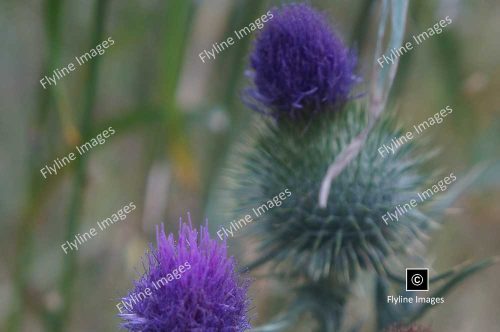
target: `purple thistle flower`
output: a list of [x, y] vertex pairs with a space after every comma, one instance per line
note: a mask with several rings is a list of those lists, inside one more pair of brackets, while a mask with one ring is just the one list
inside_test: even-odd
[[117, 306], [120, 311], [119, 317], [123, 319], [122, 327], [132, 331], [242, 331], [251, 328], [247, 314], [250, 302], [246, 295], [250, 280], [241, 277], [235, 272], [236, 264], [232, 257], [228, 257], [226, 244], [210, 238], [207, 226], [201, 228], [199, 233], [193, 228], [189, 219], [189, 224], [180, 223], [180, 231], [177, 245], [172, 234], [166, 236], [163, 225], [157, 229], [157, 249], [152, 246], [146, 257], [148, 262], [146, 271], [142, 277], [134, 282], [135, 286]]
[[310, 112], [314, 113], [326, 109], [325, 106], [338, 105], [348, 100], [351, 89], [358, 79], [353, 73], [357, 58], [344, 46], [342, 42], [335, 34], [324, 16], [306, 4], [293, 4], [284, 6], [280, 10], [272, 9], [273, 17], [266, 25], [256, 40], [250, 59], [250, 63], [252, 70], [248, 73], [254, 82], [254, 87], [247, 90], [246, 98], [251, 107], [263, 113], [268, 113], [276, 118], [286, 116], [292, 118]]

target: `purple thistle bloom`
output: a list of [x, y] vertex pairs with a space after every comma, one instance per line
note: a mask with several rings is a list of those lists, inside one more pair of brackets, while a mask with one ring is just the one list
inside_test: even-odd
[[342, 42], [335, 34], [324, 16], [306, 4], [292, 4], [284, 6], [279, 10], [272, 9], [273, 17], [266, 25], [256, 40], [250, 60], [250, 64], [253, 71], [248, 72], [256, 85], [247, 91], [247, 95], [252, 101], [250, 106], [261, 112], [268, 113], [276, 118], [284, 116], [295, 118], [300, 114], [325, 110], [325, 106], [338, 105], [348, 100], [351, 89], [358, 79], [353, 73], [357, 58], [344, 46]]
[[243, 331], [250, 328], [248, 313], [250, 301], [247, 297], [249, 282], [248, 278], [241, 278], [235, 271], [236, 263], [232, 257], [228, 257], [226, 244], [210, 238], [207, 226], [201, 228], [199, 233], [193, 228], [189, 219], [189, 224], [180, 223], [180, 231], [177, 245], [172, 234], [166, 236], [163, 225], [157, 229], [157, 249], [152, 246], [146, 257], [148, 262], [145, 274], [134, 282], [135, 286], [117, 306], [120, 312], [119, 317], [123, 319], [122, 327], [132, 331], [200, 331]]

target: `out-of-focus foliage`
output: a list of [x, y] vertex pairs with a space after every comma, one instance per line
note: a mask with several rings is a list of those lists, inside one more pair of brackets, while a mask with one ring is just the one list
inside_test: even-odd
[[[197, 55], [265, 13], [272, 6], [283, 2], [245, 0], [189, 1], [69, 1], [51, 0], [22, 2], [9, 0], [0, 3], [0, 34], [2, 41], [0, 107], [1, 156], [0, 216], [2, 221], [0, 236], [0, 329], [8, 331], [117, 330], [116, 301], [136, 275], [135, 269], [154, 232], [153, 225], [164, 221], [168, 232], [177, 231], [177, 222], [169, 223], [190, 210], [197, 221], [209, 216], [212, 230], [236, 217], [229, 213], [218, 193], [227, 164], [227, 153], [251, 128], [252, 115], [239, 101], [253, 35], [239, 41], [212, 61], [203, 64]], [[439, 270], [462, 261], [498, 253], [500, 161], [498, 156], [500, 67], [498, 63], [500, 24], [497, 17], [498, 2], [443, 1], [410, 3], [405, 41], [449, 14], [454, 22], [447, 30], [403, 56], [390, 98], [403, 127], [415, 124], [447, 105], [453, 105], [454, 116], [427, 135], [444, 148], [427, 174], [438, 168], [455, 171], [460, 178], [476, 162], [487, 162], [489, 167], [448, 214], [445, 228], [436, 235], [429, 249]], [[500, 323], [497, 311], [500, 294], [496, 280], [500, 269], [495, 267], [474, 277], [422, 319], [437, 331], [495, 330]], [[313, 6], [324, 9], [348, 44], [359, 49], [359, 71], [365, 78], [371, 61], [375, 24], [370, 18], [374, 10], [373, 1], [315, 1]], [[269, 321], [290, 299], [289, 286], [258, 278], [252, 288], [255, 306], [254, 326]], [[58, 175], [44, 179], [38, 170], [111, 125], [117, 134], [77, 163], [65, 167]], [[60, 247], [73, 233], [84, 232], [132, 200], [139, 208], [123, 222], [109, 229], [67, 256]], [[110, 36], [117, 42], [106, 53], [44, 90], [38, 80], [70, 62]], [[370, 285], [357, 286], [348, 308], [365, 308], [347, 320], [370, 320], [375, 311], [365, 303]], [[230, 252], [249, 260], [255, 259], [252, 244], [239, 235], [228, 243]], [[307, 322], [299, 322], [296, 331], [311, 329]], [[361, 85], [360, 93], [366, 92], [368, 87]]]

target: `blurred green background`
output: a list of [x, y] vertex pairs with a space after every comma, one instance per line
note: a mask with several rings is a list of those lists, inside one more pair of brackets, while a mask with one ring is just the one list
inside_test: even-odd
[[[2, 183], [0, 190], [0, 331], [118, 331], [117, 298], [125, 293], [141, 268], [140, 259], [154, 237], [154, 225], [164, 222], [169, 232], [177, 232], [178, 218], [190, 211], [195, 223], [202, 223], [207, 216], [212, 230], [234, 218], [230, 204], [222, 196], [231, 151], [252, 129], [253, 112], [243, 106], [239, 95], [248, 82], [244, 75], [254, 33], [218, 55], [216, 60], [202, 63], [197, 54], [228, 37], [283, 1], [242, 0], [92, 1], [25, 1], [1, 0], [0, 5], [1, 74], [0, 167]], [[456, 173], [458, 179], [479, 162], [489, 167], [447, 214], [445, 227], [436, 233], [429, 245], [429, 254], [438, 272], [466, 260], [495, 255], [500, 252], [500, 127], [499, 2], [491, 1], [411, 1], [405, 41], [448, 15], [454, 19], [452, 25], [402, 57], [390, 102], [397, 109], [402, 124], [410, 128], [447, 105], [453, 106], [453, 115], [424, 134], [442, 149], [433, 167]], [[467, 280], [422, 320], [436, 331], [499, 331], [500, 267], [495, 266]], [[340, 36], [359, 53], [359, 74], [365, 78], [358, 90], [366, 91], [372, 63], [376, 1], [316, 1], [311, 4], [327, 12]], [[254, 325], [266, 322], [284, 306], [289, 296], [289, 285], [258, 277], [252, 288]], [[59, 245], [111, 215], [132, 200], [138, 208], [128, 218], [97, 235], [77, 251], [65, 255]], [[63, 169], [60, 174], [43, 179], [39, 169], [111, 126], [117, 133]], [[116, 42], [104, 53], [44, 90], [38, 81], [110, 37]], [[358, 285], [348, 319], [371, 322], [370, 306], [359, 306], [370, 286]], [[230, 242], [230, 252], [245, 262], [251, 256], [254, 242], [239, 236]], [[310, 327], [306, 323], [296, 330], [308, 331]]]

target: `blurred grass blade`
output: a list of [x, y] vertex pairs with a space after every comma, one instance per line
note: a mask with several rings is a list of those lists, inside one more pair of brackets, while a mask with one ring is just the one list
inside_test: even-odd
[[436, 200], [430, 204], [429, 209], [429, 213], [434, 214], [439, 213], [444, 210], [450, 207], [459, 197], [465, 190], [471, 187], [471, 186], [487, 168], [487, 163], [482, 163], [475, 166], [462, 178], [455, 183], [450, 186], [447, 191]]
[[387, 23], [388, 9], [388, 0], [383, 0], [381, 6], [380, 20], [377, 35], [376, 47], [373, 56], [371, 84], [370, 95], [370, 102], [373, 102], [374, 98], [382, 95], [382, 89], [385, 84], [381, 81], [382, 75], [380, 77], [376, 77], [379, 75], [380, 69], [377, 63], [377, 59], [383, 51], [382, 49], [382, 45], [385, 35], [385, 31]]
[[196, 2], [192, 0], [174, 0], [166, 2], [166, 17], [165, 40], [163, 53], [165, 62], [164, 63], [165, 67], [162, 96], [162, 102], [164, 106], [164, 132], [166, 139], [167, 152], [173, 165], [174, 174], [185, 187], [194, 189], [199, 185], [198, 173], [193, 157], [190, 152], [189, 143], [184, 116], [181, 112], [176, 100], [176, 95], [184, 60], [184, 53], [190, 40], [189, 36], [192, 18], [196, 7]]
[[[376, 60], [380, 55], [381, 44], [384, 38], [387, 21], [387, 0], [382, 1], [381, 16], [378, 30], [376, 51], [374, 55], [373, 72], [371, 83], [369, 114], [369, 120], [366, 128], [336, 157], [334, 161], [329, 167], [322, 182], [319, 194], [319, 207], [326, 208], [331, 185], [332, 182], [343, 170], [358, 154], [364, 145], [365, 141], [385, 107], [388, 96], [397, 71], [398, 59], [395, 60], [394, 64], [380, 68]], [[408, 4], [408, 0], [391, 0], [391, 34], [388, 48], [398, 48], [401, 46], [405, 29]]]
[[360, 10], [353, 26], [353, 30], [351, 34], [351, 44], [355, 44], [362, 45], [364, 42], [368, 34], [370, 25], [366, 23], [369, 21], [369, 16], [373, 9], [375, 4], [374, 0], [363, 0], [361, 6], [361, 10]]
[[307, 308], [297, 305], [293, 305], [286, 313], [276, 318], [271, 322], [263, 326], [252, 329], [251, 332], [267, 332], [282, 331], [292, 326], [297, 323], [297, 321], [302, 313]]
[[[408, 1], [400, 0], [391, 0], [391, 34], [388, 47], [384, 53], [389, 53], [391, 49], [397, 49], [402, 46], [405, 29], [408, 5]], [[396, 57], [393, 64], [380, 69], [378, 80], [378, 88], [382, 88], [381, 94], [382, 98], [382, 109], [384, 108], [393, 83], [395, 78], [399, 62], [399, 57]], [[374, 65], [378, 69], [379, 66], [375, 58]], [[378, 117], [381, 113], [375, 113], [374, 116]], [[376, 54], [375, 57], [380, 56]]]
[[186, 48], [189, 41], [188, 35], [190, 31], [191, 21], [194, 13], [195, 5], [194, 0], [172, 0], [166, 2], [166, 16], [165, 39], [164, 49], [163, 53], [165, 58], [164, 87], [164, 102], [171, 104], [175, 103], [175, 98], [183, 62]]
[[[60, 290], [63, 301], [60, 309], [55, 316], [50, 331], [58, 332], [65, 331], [70, 317], [73, 301], [74, 291], [73, 286], [77, 272], [76, 254], [70, 254], [64, 256], [61, 281], [60, 286]], [[75, 160], [75, 167], [76, 171], [73, 182], [73, 186], [68, 211], [68, 216], [65, 234], [65, 239], [70, 239], [77, 233], [83, 205], [86, 174], [87, 158], [85, 155]], [[88, 69], [89, 73], [84, 92], [84, 105], [79, 127], [82, 137], [89, 137], [92, 129], [92, 122], [95, 105], [100, 59], [101, 58], [97, 57], [88, 64]], [[92, 34], [90, 40], [91, 48], [100, 43], [104, 38], [104, 24], [109, 0], [96, 0], [95, 4], [93, 28]]]
[[[432, 293], [432, 297], [442, 297], [449, 293], [455, 287], [461, 282], [474, 274], [491, 266], [500, 262], [500, 256], [492, 257], [478, 262], [469, 264], [465, 266], [461, 265], [453, 270], [456, 270], [450, 275], [450, 279], [433, 294]], [[425, 304], [418, 309], [406, 322], [411, 323], [422, 317], [428, 310], [432, 308], [432, 304]]]
[[[28, 140], [29, 144], [29, 156], [27, 169], [30, 171], [27, 190], [28, 196], [17, 229], [15, 255], [13, 273], [13, 291], [12, 302], [9, 308], [10, 312], [7, 316], [5, 330], [15, 332], [22, 328], [21, 320], [25, 304], [26, 293], [33, 253], [35, 226], [38, 220], [37, 214], [44, 198], [42, 180], [38, 171], [32, 172], [42, 163], [44, 150], [40, 148], [41, 142], [48, 140], [42, 135], [46, 129], [47, 119], [50, 110], [53, 105], [53, 90], [46, 91], [41, 89], [39, 93], [37, 109], [30, 128], [31, 132]], [[63, 9], [61, 0], [46, 0], [43, 5], [44, 9], [43, 23], [48, 43], [47, 51], [48, 55], [41, 69], [41, 74], [50, 72], [58, 62], [60, 54], [60, 47], [61, 21]], [[44, 308], [39, 308], [42, 313]]]

